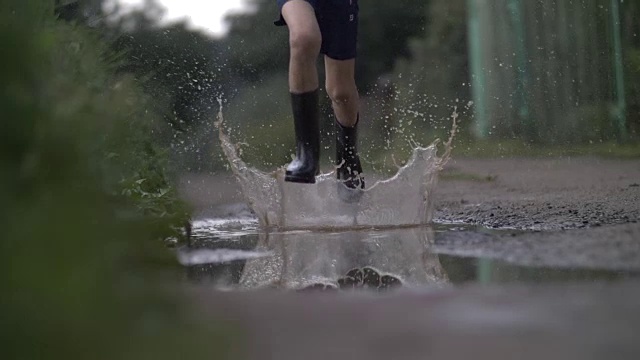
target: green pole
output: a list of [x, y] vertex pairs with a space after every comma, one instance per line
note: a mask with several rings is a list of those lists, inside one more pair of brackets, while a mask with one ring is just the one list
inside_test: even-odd
[[492, 266], [492, 260], [484, 258], [479, 258], [477, 261], [477, 282], [481, 284], [490, 284], [492, 280], [493, 275]]
[[508, 4], [512, 21], [515, 46], [515, 53], [517, 68], [516, 74], [517, 78], [516, 99], [518, 110], [518, 116], [522, 125], [524, 125], [527, 137], [534, 138], [536, 130], [534, 125], [530, 120], [530, 113], [528, 97], [528, 92], [529, 74], [527, 60], [527, 54], [525, 40], [525, 30], [522, 15], [522, 0], [510, 0]]
[[624, 140], [627, 134], [626, 129], [626, 101], [625, 96], [624, 73], [621, 38], [621, 27], [619, 3], [618, 0], [611, 0], [611, 8], [613, 32], [614, 60], [615, 84], [615, 91], [616, 105], [615, 114], [618, 130], [618, 140]]
[[489, 125], [486, 111], [485, 92], [486, 78], [482, 66], [482, 37], [479, 11], [482, 6], [484, 6], [485, 0], [467, 0], [468, 42], [470, 67], [471, 73], [471, 84], [472, 96], [474, 104], [474, 131], [476, 136], [482, 139], [488, 137], [489, 133]]

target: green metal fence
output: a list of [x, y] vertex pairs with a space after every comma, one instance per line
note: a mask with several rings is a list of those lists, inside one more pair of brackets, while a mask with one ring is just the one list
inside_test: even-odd
[[532, 142], [563, 142], [623, 139], [626, 135], [624, 76], [620, 35], [620, 0], [467, 0], [469, 57], [475, 113], [474, 132], [477, 137], [486, 138], [494, 136], [523, 138]]

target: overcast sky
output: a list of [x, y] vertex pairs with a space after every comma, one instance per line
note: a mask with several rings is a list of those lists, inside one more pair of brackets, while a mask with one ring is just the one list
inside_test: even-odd
[[[230, 12], [235, 12], [247, 8], [244, 4], [245, 0], [157, 0], [167, 9], [164, 21], [169, 22], [186, 18], [193, 28], [201, 30], [213, 35], [219, 36], [225, 33], [222, 20], [225, 15]], [[120, 3], [124, 8], [140, 6], [145, 0], [111, 0]]]

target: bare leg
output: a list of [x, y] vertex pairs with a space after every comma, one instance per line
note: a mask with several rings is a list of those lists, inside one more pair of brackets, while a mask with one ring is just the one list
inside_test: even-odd
[[[347, 188], [356, 189], [364, 189], [365, 185], [362, 173], [362, 168], [357, 149], [358, 137], [357, 125], [359, 118], [359, 97], [354, 77], [355, 71], [355, 59], [345, 60], [335, 60], [325, 55], [326, 83], [326, 88], [332, 103], [337, 122], [336, 127], [336, 165], [340, 166], [336, 170], [337, 177]], [[343, 187], [339, 186], [338, 190], [341, 198], [346, 201], [355, 201], [359, 200], [360, 193], [342, 193]]]
[[307, 2], [303, 0], [289, 0], [282, 8], [282, 15], [286, 22], [289, 30], [290, 38], [289, 86], [292, 93], [304, 93], [318, 89], [318, 76], [316, 67], [316, 63], [320, 50], [322, 39], [320, 30], [313, 7]]
[[319, 140], [318, 77], [316, 63], [321, 47], [322, 37], [313, 7], [307, 2], [303, 0], [289, 0], [282, 8], [282, 15], [288, 25], [290, 37], [290, 49], [289, 82], [296, 139], [296, 156], [286, 169], [284, 181], [302, 183], [315, 183], [315, 177], [319, 172], [319, 159], [320, 149]]
[[345, 60], [336, 60], [325, 56], [326, 86], [327, 92], [332, 102], [333, 109], [336, 117], [340, 124], [345, 127], [353, 127], [356, 123], [358, 119], [359, 105], [359, 96], [355, 81], [355, 59]]

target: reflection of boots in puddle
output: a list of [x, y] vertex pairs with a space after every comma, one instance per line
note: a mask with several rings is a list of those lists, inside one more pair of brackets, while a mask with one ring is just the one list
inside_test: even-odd
[[438, 260], [438, 255], [429, 251], [432, 233], [427, 229], [402, 229], [378, 234], [378, 238], [371, 238], [368, 234], [360, 232], [349, 232], [336, 234], [318, 233], [287, 233], [261, 234], [256, 251], [270, 252], [273, 256], [247, 261], [239, 286], [246, 288], [276, 288], [307, 292], [363, 290], [376, 291], [387, 291], [399, 288], [409, 288], [447, 283], [447, 277]]
[[304, 287], [300, 289], [297, 290], [300, 292], [313, 292], [322, 291], [320, 292], [329, 291], [337, 291], [338, 289], [334, 284], [324, 283], [314, 283], [316, 284], [311, 284]]
[[328, 291], [356, 289], [365, 289], [383, 291], [398, 288], [402, 286], [402, 281], [397, 277], [387, 274], [382, 275], [379, 271], [371, 267], [367, 266], [366, 267], [353, 269], [347, 272], [345, 276], [339, 278], [337, 281], [338, 286], [328, 283], [316, 283], [308, 285], [298, 290], [302, 292], [319, 291]]
[[389, 274], [382, 274], [374, 268], [366, 266], [368, 267], [356, 268], [349, 271], [345, 276], [338, 279], [338, 283], [341, 289], [354, 289], [361, 288], [377, 290], [386, 290], [403, 286], [402, 285], [402, 281], [397, 277]]

